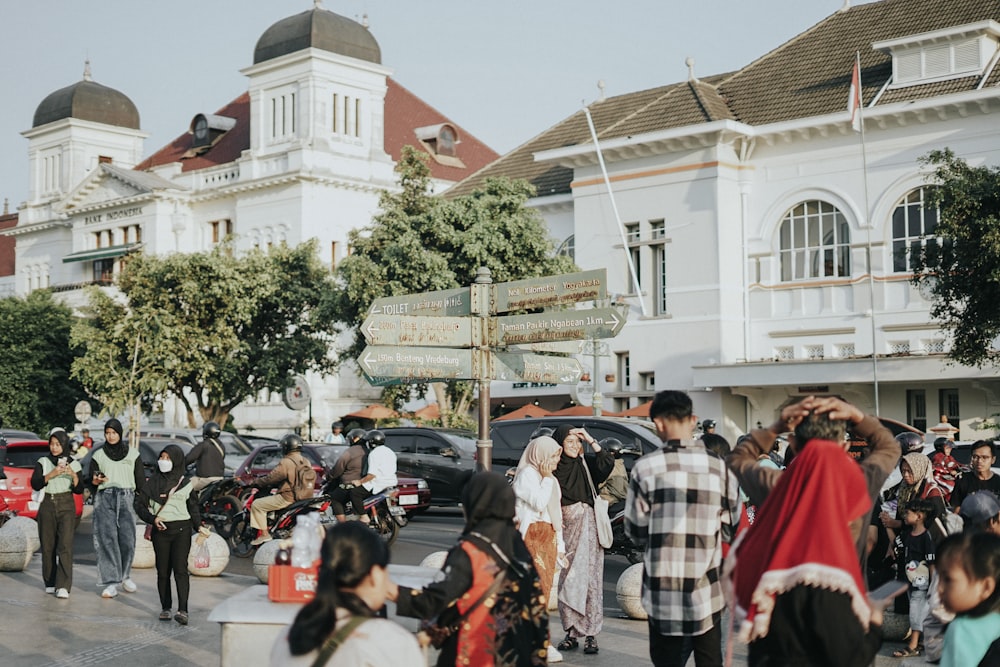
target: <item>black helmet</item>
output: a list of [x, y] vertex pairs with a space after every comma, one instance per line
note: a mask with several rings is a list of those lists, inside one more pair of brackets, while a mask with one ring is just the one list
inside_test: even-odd
[[554, 434], [554, 429], [544, 426], [540, 426], [532, 432], [530, 436], [529, 441], [543, 436], [550, 437]]
[[214, 421], [208, 421], [203, 425], [202, 434], [204, 438], [217, 438], [221, 433], [220, 425]]
[[608, 437], [599, 441], [599, 445], [604, 449], [607, 449], [616, 458], [621, 456], [621, 452], [624, 447], [623, 443], [619, 439], [612, 437]]
[[365, 439], [367, 447], [371, 449], [385, 444], [386, 439], [384, 433], [380, 430], [375, 429], [367, 432]]
[[366, 435], [366, 431], [361, 428], [354, 428], [348, 432], [346, 437], [349, 444], [354, 444], [360, 441], [362, 445]]
[[285, 455], [297, 451], [301, 451], [303, 447], [303, 442], [300, 436], [293, 434], [288, 434], [281, 439], [280, 444], [282, 452]]
[[933, 444], [936, 452], [943, 452], [945, 444], [949, 444], [950, 446], [954, 446], [954, 443], [949, 438], [941, 436], [941, 437], [936, 438]]
[[706, 431], [711, 428], [715, 428], [717, 424], [716, 420], [711, 419], [707, 419], [702, 422], [702, 430]]
[[906, 431], [897, 435], [895, 439], [899, 442], [903, 454], [914, 453], [918, 453], [922, 452], [924, 445], [924, 441], [920, 434], [910, 431]]

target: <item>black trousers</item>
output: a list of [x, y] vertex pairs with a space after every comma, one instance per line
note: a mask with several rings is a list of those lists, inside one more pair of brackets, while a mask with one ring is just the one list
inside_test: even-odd
[[659, 634], [650, 619], [649, 626], [649, 651], [654, 667], [685, 667], [692, 652], [695, 656], [695, 663], [697, 667], [722, 667], [721, 628], [717, 622], [712, 629], [703, 634], [695, 636], [669, 636]]
[[329, 493], [331, 500], [331, 508], [334, 515], [340, 515], [345, 514], [345, 505], [350, 498], [350, 493], [351, 489], [342, 488], [338, 486]]
[[176, 584], [178, 603], [177, 610], [187, 612], [190, 588], [190, 576], [188, 570], [188, 556], [192, 545], [191, 520], [165, 522], [166, 530], [153, 530], [152, 538], [157, 574], [157, 584], [162, 610], [172, 610], [172, 600], [170, 580], [172, 574]]
[[73, 541], [77, 522], [73, 493], [66, 492], [56, 495], [46, 494], [38, 510], [37, 519], [42, 561], [43, 578], [45, 587], [65, 588], [68, 592], [72, 587]]
[[363, 486], [358, 486], [349, 490], [350, 498], [355, 513], [359, 516], [363, 515], [364, 511], [364, 501], [373, 494]]

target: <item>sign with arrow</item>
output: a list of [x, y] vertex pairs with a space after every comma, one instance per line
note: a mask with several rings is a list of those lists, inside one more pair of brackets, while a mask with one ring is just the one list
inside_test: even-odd
[[493, 286], [495, 297], [492, 312], [500, 313], [515, 310], [542, 308], [555, 305], [607, 298], [607, 273], [605, 268], [571, 274], [534, 278], [497, 284]]
[[414, 294], [392, 296], [376, 299], [369, 309], [369, 315], [417, 315], [440, 316], [459, 316], [471, 314], [471, 302], [470, 289], [466, 287]]
[[469, 349], [456, 349], [437, 347], [367, 346], [358, 359], [361, 368], [371, 378], [394, 378], [421, 381], [465, 379], [477, 379], [473, 357], [479, 353]]
[[504, 345], [614, 337], [624, 327], [625, 318], [611, 308], [598, 308], [600, 309], [572, 310], [533, 314], [495, 317], [495, 328], [490, 331], [490, 345]]
[[558, 357], [527, 353], [493, 352], [493, 379], [511, 381], [523, 380], [529, 382], [537, 382], [557, 384], [574, 384], [578, 382], [582, 373], [582, 367], [576, 359], [567, 357]]
[[473, 323], [479, 324], [478, 320], [467, 317], [441, 316], [369, 315], [360, 328], [367, 343], [371, 345], [403, 345], [453, 347], [461, 348], [472, 346], [472, 337]]

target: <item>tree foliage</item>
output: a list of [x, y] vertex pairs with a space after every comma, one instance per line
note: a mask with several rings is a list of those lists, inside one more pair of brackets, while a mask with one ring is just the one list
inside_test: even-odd
[[91, 294], [90, 317], [73, 332], [86, 351], [74, 366], [74, 373], [112, 408], [122, 409], [142, 399], [149, 401], [169, 392], [181, 400], [187, 409], [189, 425], [195, 426], [195, 410], [202, 419], [226, 423], [229, 413], [241, 402], [263, 391], [284, 391], [293, 375], [308, 371], [329, 372], [336, 366], [328, 351], [336, 332], [331, 302], [332, 277], [317, 259], [315, 241], [291, 248], [281, 244], [266, 253], [258, 250], [236, 257], [225, 244], [208, 253], [138, 256], [131, 259], [119, 278], [120, 300], [96, 291]]
[[74, 405], [86, 397], [83, 387], [69, 376], [74, 353], [70, 341], [72, 314], [71, 310], [55, 301], [48, 290], [36, 290], [26, 298], [11, 297], [0, 300], [0, 415], [7, 426], [37, 431], [43, 433], [55, 426], [70, 427], [74, 422]]
[[[538, 213], [524, 205], [534, 193], [533, 187], [523, 181], [488, 179], [482, 188], [465, 197], [450, 199], [432, 196], [427, 157], [407, 146], [396, 168], [399, 175], [400, 192], [381, 194], [380, 211], [369, 226], [349, 233], [352, 254], [337, 267], [339, 284], [335, 292], [336, 309], [344, 329], [354, 328], [354, 338], [341, 355], [357, 359], [365, 345], [360, 329], [372, 301], [381, 297], [470, 286], [479, 267], [489, 267], [494, 282], [563, 273], [576, 270], [571, 258], [554, 255], [554, 245]], [[445, 425], [451, 415], [463, 414], [470, 406], [471, 387], [470, 383], [449, 383], [453, 390], [448, 397], [443, 387], [435, 386]], [[387, 398], [398, 403], [407, 390], [393, 389]]]
[[927, 287], [932, 295], [931, 314], [952, 337], [952, 346], [949, 355], [954, 361], [971, 366], [996, 365], [999, 359], [995, 341], [1000, 333], [1000, 256], [1000, 169], [993, 167], [971, 167], [949, 149], [929, 153], [920, 160], [933, 168], [929, 205], [939, 207], [939, 221], [933, 234], [936, 239], [925, 239], [921, 251], [912, 253], [913, 283]]

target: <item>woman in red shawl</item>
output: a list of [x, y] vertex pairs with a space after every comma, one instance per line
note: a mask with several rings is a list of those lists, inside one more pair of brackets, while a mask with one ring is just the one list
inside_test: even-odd
[[739, 638], [749, 643], [749, 666], [756, 667], [775, 665], [802, 665], [838, 667], [868, 666], [882, 643], [882, 605], [869, 606], [852, 531], [871, 506], [863, 474], [856, 463], [845, 454], [843, 422], [831, 421], [826, 414], [811, 414], [800, 424], [795, 436], [800, 445], [795, 457], [763, 504], [757, 521], [734, 545], [726, 565], [726, 580], [731, 589]]

